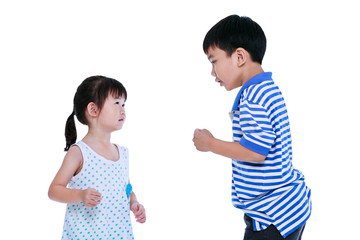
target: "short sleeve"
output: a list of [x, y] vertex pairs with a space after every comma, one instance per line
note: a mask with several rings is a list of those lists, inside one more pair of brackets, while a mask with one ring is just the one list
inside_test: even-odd
[[240, 127], [243, 132], [243, 135], [240, 140], [240, 144], [250, 150], [263, 155], [267, 156], [275, 140], [276, 136], [274, 131], [268, 114], [265, 108], [258, 104], [246, 101], [241, 104], [240, 111]]

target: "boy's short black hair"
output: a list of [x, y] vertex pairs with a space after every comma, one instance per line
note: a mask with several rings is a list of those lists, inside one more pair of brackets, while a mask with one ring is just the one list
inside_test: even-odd
[[211, 28], [206, 35], [203, 42], [203, 49], [206, 55], [210, 47], [217, 47], [225, 51], [229, 57], [239, 47], [243, 48], [248, 51], [253, 61], [261, 64], [265, 53], [266, 47], [266, 38], [264, 33], [261, 27], [249, 17], [234, 15], [230, 15], [220, 21]]

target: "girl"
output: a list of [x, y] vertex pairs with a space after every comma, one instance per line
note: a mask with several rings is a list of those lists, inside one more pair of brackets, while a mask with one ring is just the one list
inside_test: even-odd
[[[65, 130], [66, 144], [65, 151], [68, 151], [59, 170], [49, 188], [49, 198], [59, 202], [67, 203], [67, 207], [62, 237], [64, 239], [134, 239], [130, 218], [130, 209], [134, 214], [137, 222], [144, 223], [146, 219], [145, 209], [137, 200], [129, 182], [128, 152], [126, 148], [110, 142], [111, 133], [122, 128], [126, 117], [124, 106], [127, 96], [126, 90], [121, 83], [114, 79], [100, 76], [86, 78], [78, 88], [74, 98], [74, 110], [67, 120]], [[77, 136], [75, 127], [74, 116], [83, 124], [88, 125], [88, 133], [81, 141], [75, 144]]]

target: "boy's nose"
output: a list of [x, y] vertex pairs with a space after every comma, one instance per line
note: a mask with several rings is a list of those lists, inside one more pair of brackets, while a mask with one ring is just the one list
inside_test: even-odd
[[215, 68], [212, 68], [211, 73], [212, 76], [216, 77], [216, 73], [214, 69]]

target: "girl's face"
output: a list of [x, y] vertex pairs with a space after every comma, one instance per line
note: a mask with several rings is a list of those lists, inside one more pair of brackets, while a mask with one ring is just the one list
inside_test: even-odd
[[125, 100], [124, 96], [119, 96], [121, 97], [116, 98], [110, 94], [109, 94], [99, 115], [98, 119], [98, 123], [100, 123], [104, 129], [110, 132], [118, 130], [120, 130], [122, 127], [126, 118], [125, 107]]

